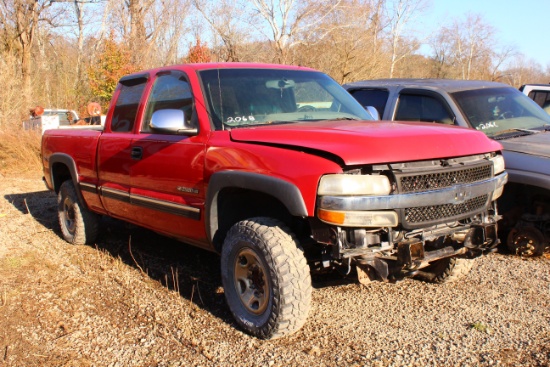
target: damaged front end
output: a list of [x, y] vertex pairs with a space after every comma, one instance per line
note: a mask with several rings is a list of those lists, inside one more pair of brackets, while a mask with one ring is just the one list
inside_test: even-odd
[[318, 221], [311, 224], [314, 241], [327, 245], [319, 263], [320, 268], [340, 267], [347, 273], [356, 266], [360, 282], [365, 282], [374, 279], [389, 281], [416, 274], [419, 270], [430, 266], [439, 260], [453, 257], [472, 258], [494, 250], [499, 243], [496, 224], [499, 219], [495, 201], [500, 196], [507, 179], [502, 156], [494, 153], [442, 160], [382, 165], [350, 170], [340, 175], [329, 175], [322, 178], [318, 189], [317, 211]]

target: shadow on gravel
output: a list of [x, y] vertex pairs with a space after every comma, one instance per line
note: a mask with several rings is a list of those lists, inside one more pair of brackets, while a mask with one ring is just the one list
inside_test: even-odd
[[57, 232], [56, 226], [57, 222], [56, 205], [56, 195], [48, 190], [32, 192], [17, 194], [10, 194], [4, 195], [4, 199], [13, 205], [13, 207], [23, 214], [30, 214], [35, 220], [46, 228], [51, 229]]
[[[228, 323], [233, 325], [233, 320], [226, 305], [221, 282], [219, 256], [215, 254], [157, 234], [144, 228], [128, 224], [122, 221], [107, 217], [103, 217], [100, 223], [99, 236], [94, 246], [97, 250], [107, 252], [114, 258], [119, 258], [126, 264], [144, 273], [169, 289], [177, 291], [186, 299]], [[49, 191], [40, 191], [17, 194], [10, 194], [3, 196], [13, 207], [23, 214], [29, 214], [47, 230], [51, 230], [61, 238], [56, 209], [57, 203], [56, 195]]]
[[221, 283], [220, 266], [219, 256], [214, 253], [168, 238], [141, 227], [132, 225], [112, 218], [104, 217], [101, 222], [100, 235], [96, 243], [96, 247], [107, 252], [115, 258], [120, 258], [124, 263], [137, 269], [171, 290], [178, 291], [181, 296], [226, 322], [233, 323], [231, 315], [227, 309]]
[[[221, 283], [220, 260], [218, 255], [158, 234], [150, 230], [108, 217], [103, 217], [100, 223], [99, 236], [94, 246], [99, 251], [104, 251], [114, 258], [119, 258], [126, 264], [144, 273], [170, 290], [178, 291], [181, 296], [229, 324], [235, 324], [226, 304]], [[56, 211], [57, 200], [55, 194], [49, 191], [4, 195], [5, 199], [23, 214], [29, 214], [46, 229], [51, 230], [61, 238]], [[312, 278], [314, 289], [357, 283], [356, 276], [353, 272], [347, 276], [335, 273], [316, 275]]]

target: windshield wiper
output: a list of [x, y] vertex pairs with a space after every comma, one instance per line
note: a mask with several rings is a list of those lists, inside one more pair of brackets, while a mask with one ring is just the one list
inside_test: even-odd
[[339, 118], [329, 119], [334, 121], [345, 120], [350, 120], [357, 121], [361, 120], [359, 118], [347, 117], [337, 117]]
[[[504, 130], [503, 130], [488, 136], [496, 140], [512, 137], [530, 135], [538, 133], [538, 131], [526, 129], [516, 128], [512, 128]], [[500, 136], [502, 135], [506, 135], [515, 133], [519, 133], [518, 132], [523, 134], [518, 135], [508, 136]]]
[[277, 120], [274, 120], [270, 121], [261, 121], [263, 122], [256, 121], [252, 122], [254, 123], [246, 122], [242, 122], [238, 124], [224, 123], [224, 126], [230, 128], [230, 129], [241, 128], [255, 127], [262, 126], [270, 125], [287, 124], [294, 123], [297, 121], [287, 121]]

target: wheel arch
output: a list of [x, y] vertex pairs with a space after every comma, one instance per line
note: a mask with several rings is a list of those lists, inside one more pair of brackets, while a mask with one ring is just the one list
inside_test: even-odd
[[49, 157], [50, 173], [50, 177], [54, 191], [58, 193], [63, 182], [70, 179], [73, 182], [77, 196], [82, 203], [85, 202], [80, 191], [77, 168], [73, 158], [69, 155], [64, 153], [54, 153]]
[[[300, 191], [296, 185], [282, 179], [256, 173], [235, 171], [224, 171], [213, 174], [209, 182], [205, 205], [206, 209], [205, 216], [207, 237], [219, 252], [226, 232], [233, 223], [251, 216], [271, 216], [288, 223], [291, 217], [307, 217], [308, 213], [305, 202]], [[231, 207], [237, 210], [227, 210]]]
[[508, 182], [511, 182], [540, 188], [545, 190], [550, 191], [550, 178], [548, 175], [535, 172], [528, 172], [520, 170], [512, 169], [507, 169], [509, 176]]

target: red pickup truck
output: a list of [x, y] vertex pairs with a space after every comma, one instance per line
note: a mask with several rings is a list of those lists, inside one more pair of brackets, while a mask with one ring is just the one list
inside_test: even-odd
[[241, 328], [260, 338], [277, 338], [298, 330], [306, 320], [311, 302], [311, 273], [339, 270], [346, 274], [356, 272], [361, 282], [373, 280], [392, 281], [409, 275], [435, 282], [453, 281], [468, 272], [474, 258], [497, 246], [496, 223], [499, 217], [494, 203], [507, 179], [500, 144], [487, 138], [483, 133], [455, 127], [372, 121], [369, 113], [329, 76], [308, 68], [277, 65], [211, 63], [165, 67], [129, 75], [120, 80], [107, 114], [104, 130], [50, 130], [43, 135], [42, 156], [46, 186], [58, 194], [58, 216], [63, 237], [72, 244], [92, 244], [98, 232], [100, 215], [115, 217], [221, 254], [221, 273], [227, 304]]

